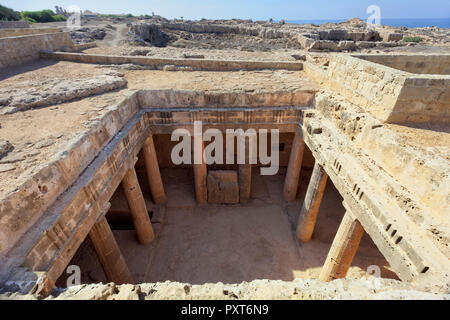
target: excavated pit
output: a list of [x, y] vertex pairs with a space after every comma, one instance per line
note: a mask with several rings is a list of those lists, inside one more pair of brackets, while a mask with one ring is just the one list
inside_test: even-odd
[[[141, 153], [135, 168], [156, 235], [154, 242], [150, 245], [142, 245], [138, 243], [126, 197], [120, 185], [111, 199], [111, 207], [106, 216], [116, 240], [136, 283], [179, 282], [197, 285], [220, 282], [231, 284], [261, 279], [291, 281], [298, 278], [305, 279], [318, 278], [322, 267], [345, 210], [342, 204], [343, 199], [331, 182], [327, 186], [312, 240], [305, 244], [296, 239], [295, 230], [314, 164], [314, 158], [308, 149], [304, 156], [298, 195], [294, 202], [287, 202], [283, 197], [283, 185], [294, 133], [283, 133], [279, 143], [281, 167], [276, 176], [261, 176], [259, 166], [252, 169], [251, 197], [247, 204], [214, 204], [198, 205], [195, 198], [194, 177], [192, 165], [175, 166], [170, 159], [170, 150], [174, 143], [167, 134], [153, 135], [167, 199], [166, 205], [157, 205], [153, 203], [144, 163]], [[378, 267], [382, 278], [399, 279], [367, 234], [362, 240], [352, 265], [347, 274], [348, 279], [361, 279], [372, 273], [371, 268]], [[109, 283], [89, 236], [79, 248], [69, 264], [80, 266], [83, 284]], [[207, 165], [208, 171], [223, 170], [234, 171], [238, 169], [238, 165]], [[56, 285], [64, 289], [70, 273], [61, 276]]]
[[[67, 33], [49, 33], [39, 35], [0, 39], [0, 47], [13, 48], [23, 47], [24, 55], [4, 55], [0, 65], [11, 67], [11, 74], [0, 77], [9, 97], [0, 99], [4, 106], [18, 95], [14, 91], [17, 84], [35, 83], [60, 74], [66, 78], [86, 78], [103, 73], [106, 64], [106, 73], [123, 79], [105, 92], [87, 92], [85, 98], [69, 95], [65, 99], [17, 108], [16, 113], [4, 112], [1, 125], [9, 135], [3, 140], [0, 173], [0, 232], [0, 290], [48, 296], [56, 288], [65, 288], [70, 277], [69, 266], [80, 266], [81, 284], [114, 282], [129, 287], [132, 282], [150, 295], [166, 281], [185, 283], [208, 290], [208, 282], [220, 287], [221, 283], [247, 290], [245, 282], [253, 282], [249, 287], [277, 284], [296, 292], [297, 287], [316, 281], [320, 297], [329, 280], [331, 288], [344, 277], [355, 279], [349, 289], [369, 288], [368, 275], [403, 281], [381, 280], [393, 288], [448, 293], [449, 266], [448, 183], [448, 56], [413, 55], [385, 57], [372, 55], [330, 55], [314, 61], [309, 55], [300, 61], [230, 60], [113, 56], [101, 54], [81, 54], [65, 51], [78, 51]], [[260, 175], [261, 165], [173, 165], [170, 155], [175, 142], [170, 141], [170, 134], [177, 129], [186, 129], [191, 133], [196, 122], [202, 120], [204, 129], [280, 129], [280, 168], [275, 176]], [[39, 58], [67, 60], [42, 66], [32, 65]], [[419, 130], [428, 130], [416, 140]]]

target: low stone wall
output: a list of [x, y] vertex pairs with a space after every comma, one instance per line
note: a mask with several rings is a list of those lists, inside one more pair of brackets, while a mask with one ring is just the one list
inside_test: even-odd
[[245, 93], [238, 92], [218, 93], [206, 93], [197, 91], [181, 90], [174, 90], [169, 89], [165, 90], [142, 90], [137, 93], [141, 108], [173, 108], [182, 107], [186, 108], [219, 107], [266, 107], [289, 106], [311, 106], [316, 92], [313, 90], [303, 90], [291, 92]]
[[79, 44], [75, 44], [72, 49], [76, 52], [82, 51], [87, 49], [96, 47], [98, 45], [94, 42], [87, 42], [89, 43]]
[[[395, 182], [401, 184], [400, 189], [387, 180], [382, 181], [382, 174], [378, 175], [378, 194], [388, 194], [392, 196], [392, 201], [397, 203], [397, 208], [401, 208], [406, 216], [411, 217], [413, 221], [419, 221], [426, 235], [433, 243], [446, 257], [450, 256], [450, 247], [448, 247], [450, 230], [441, 213], [449, 212], [450, 204], [446, 199], [450, 197], [450, 169], [444, 151], [440, 153], [436, 152], [424, 152], [414, 146], [389, 126], [385, 126], [379, 121], [342, 98], [331, 92], [323, 92], [316, 95], [315, 104], [315, 109], [321, 112], [324, 117], [334, 123], [341, 133], [346, 135], [352, 146], [358, 149], [361, 153], [369, 156], [375, 167], [381, 168], [391, 176], [395, 178]], [[435, 232], [437, 225], [441, 232]], [[390, 212], [392, 218], [394, 210]], [[441, 230], [448, 230], [446, 233]]]
[[9, 28], [30, 28], [30, 26], [28, 22], [26, 21], [0, 21], [0, 29]]
[[41, 52], [41, 58], [52, 59], [85, 63], [106, 64], [134, 64], [154, 66], [154, 67], [167, 65], [182, 66], [187, 66], [192, 67], [198, 70], [219, 71], [226, 70], [226, 71], [239, 70], [243, 69], [248, 70], [276, 69], [295, 70], [302, 70], [304, 64], [297, 62], [261, 61], [244, 61], [189, 59], [170, 59], [129, 56], [118, 56], [100, 55], [84, 54], [57, 52]]
[[396, 55], [388, 54], [381, 55], [352, 55], [355, 57], [387, 66], [393, 68], [412, 73], [419, 74], [431, 74], [450, 75], [450, 55], [432, 54], [394, 54]]
[[2, 68], [22, 64], [30, 61], [39, 59], [39, 54], [41, 50], [58, 50], [64, 47], [72, 47], [73, 43], [69, 32], [59, 32], [57, 33], [53, 33], [22, 36], [16, 37], [0, 38], [0, 68]]
[[[449, 87], [450, 83], [450, 75], [423, 75], [413, 74], [348, 55], [336, 54], [331, 59], [328, 67], [323, 69], [310, 63], [306, 64], [305, 72], [315, 80], [343, 96], [353, 103], [371, 113], [383, 122], [400, 124], [411, 123], [448, 123], [450, 116], [447, 110], [450, 103]], [[446, 56], [442, 59], [446, 62]]]
[[38, 28], [40, 29], [34, 28], [15, 28], [13, 29], [0, 29], [0, 38], [9, 37], [14, 37], [26, 35], [42, 34], [51, 33], [61, 32], [61, 28]]

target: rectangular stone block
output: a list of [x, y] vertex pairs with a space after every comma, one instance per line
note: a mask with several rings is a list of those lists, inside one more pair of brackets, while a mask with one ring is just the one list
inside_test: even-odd
[[239, 192], [238, 175], [236, 171], [232, 170], [217, 170], [208, 172], [207, 180], [208, 202], [215, 204], [234, 204], [239, 203]]

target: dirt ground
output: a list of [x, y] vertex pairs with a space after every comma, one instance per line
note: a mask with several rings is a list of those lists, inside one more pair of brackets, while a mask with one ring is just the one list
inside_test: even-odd
[[[294, 203], [287, 203], [283, 200], [282, 191], [284, 180], [284, 172], [274, 176], [260, 176], [257, 169], [253, 169], [252, 190], [252, 197], [249, 203], [244, 205], [212, 205], [198, 206], [195, 201], [192, 169], [162, 169], [162, 175], [167, 197], [167, 205], [156, 207], [150, 202], [145, 177], [141, 177], [143, 190], [146, 195], [149, 210], [159, 210], [157, 215], [153, 215], [152, 222], [158, 230], [156, 240], [148, 246], [137, 244], [135, 230], [113, 230], [114, 234], [136, 282], [163, 282], [168, 280], [196, 284], [201, 284], [214, 282], [233, 283], [262, 279], [290, 281], [299, 278], [318, 278], [322, 266], [344, 213], [341, 197], [330, 181], [327, 186], [312, 241], [308, 243], [301, 243], [295, 239], [295, 228], [311, 172], [307, 170], [303, 171], [297, 199]], [[346, 278], [356, 279], [366, 276], [368, 267], [374, 265], [379, 267], [383, 278], [397, 279], [386, 261], [367, 234], [362, 240], [352, 266]], [[70, 264], [78, 264], [82, 271], [82, 283], [107, 282], [91, 242], [86, 240]], [[64, 286], [65, 275], [61, 277], [59, 285]]]

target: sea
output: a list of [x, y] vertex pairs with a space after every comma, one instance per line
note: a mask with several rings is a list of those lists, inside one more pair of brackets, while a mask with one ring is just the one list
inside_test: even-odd
[[[395, 19], [391, 18], [381, 19], [381, 24], [394, 27], [405, 27], [412, 28], [425, 27], [429, 27], [450, 28], [450, 17], [448, 18], [411, 18]], [[330, 19], [326, 20], [286, 20], [287, 23], [304, 24], [315, 24], [320, 25], [326, 23], [338, 23], [350, 20], [348, 19]]]

